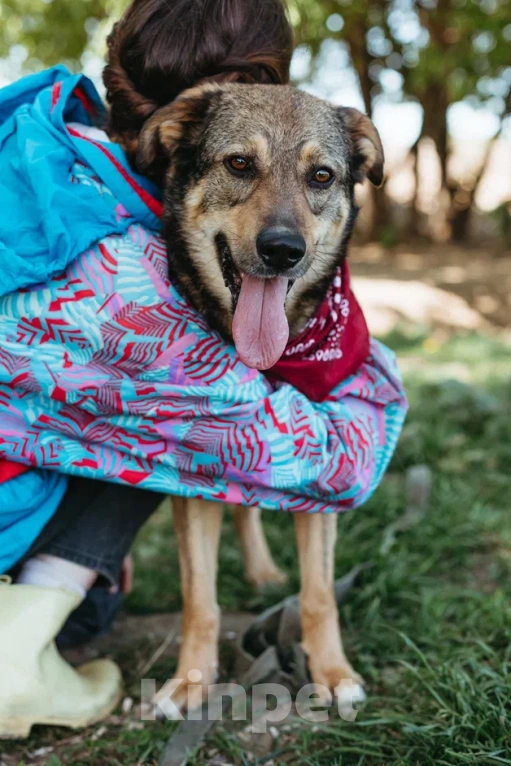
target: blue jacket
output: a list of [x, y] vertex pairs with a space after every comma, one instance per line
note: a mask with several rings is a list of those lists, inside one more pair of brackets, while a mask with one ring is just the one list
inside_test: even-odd
[[32, 470], [0, 485], [0, 574], [8, 571], [29, 549], [36, 538], [54, 514], [64, 496], [67, 486], [67, 478], [61, 474], [38, 470]]
[[95, 145], [70, 134], [66, 126], [69, 122], [101, 125], [105, 117], [105, 108], [92, 82], [82, 75], [72, 75], [61, 65], [26, 78], [0, 90], [0, 296], [20, 288], [44, 282], [64, 270], [68, 264], [93, 244], [110, 234], [124, 234], [130, 224], [124, 219], [118, 220], [110, 204], [99, 205], [97, 191], [91, 187], [72, 185], [69, 181], [70, 170], [76, 160], [81, 160], [91, 167], [140, 224], [152, 230], [158, 230], [158, 218], [133, 190], [133, 182], [144, 188], [154, 197], [157, 191], [146, 179], [133, 173], [120, 146], [109, 143], [107, 151], [115, 156], [121, 172], [112, 172], [112, 163], [104, 156], [104, 146], [99, 142]]

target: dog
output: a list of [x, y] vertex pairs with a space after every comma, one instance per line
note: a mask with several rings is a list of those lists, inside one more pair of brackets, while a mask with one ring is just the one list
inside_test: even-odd
[[[145, 124], [138, 145], [138, 167], [164, 185], [164, 236], [169, 252], [170, 278], [212, 327], [235, 345], [242, 362], [251, 367], [266, 371], [278, 361], [288, 341], [298, 335], [314, 315], [345, 256], [357, 211], [354, 188], [366, 178], [378, 186], [383, 181], [384, 155], [379, 135], [369, 118], [353, 108], [337, 107], [288, 85], [226, 84], [204, 83], [182, 93], [173, 103], [158, 110]], [[223, 506], [197, 499], [173, 498], [183, 590], [183, 634], [176, 679], [184, 679], [177, 688], [165, 684], [153, 701], [162, 709], [172, 687], [172, 705], [186, 709], [190, 685], [205, 689], [215, 681], [218, 663], [219, 610], [216, 595], [217, 554]], [[300, 606], [303, 646], [308, 658], [310, 675], [325, 703], [331, 694], [346, 695], [346, 703], [363, 695], [363, 682], [345, 657], [334, 596], [335, 515], [303, 514], [294, 514], [301, 578]], [[250, 552], [249, 563], [263, 561], [263, 569], [276, 574], [261, 531], [257, 509], [237, 509], [236, 520], [244, 550]], [[255, 577], [264, 582], [264, 571]]]

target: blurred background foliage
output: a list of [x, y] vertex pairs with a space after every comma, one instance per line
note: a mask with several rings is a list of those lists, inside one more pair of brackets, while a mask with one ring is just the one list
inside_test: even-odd
[[[388, 167], [389, 180], [383, 192], [364, 191], [371, 200], [363, 237], [391, 245], [412, 237], [460, 241], [489, 239], [504, 245], [511, 245], [511, 116], [511, 0], [289, 0], [289, 10], [298, 46], [293, 67], [293, 79], [303, 87], [338, 102], [359, 106], [374, 118], [390, 151]], [[0, 83], [25, 73], [62, 61], [74, 70], [82, 69], [99, 83], [106, 32], [127, 4], [127, 0], [2, 0], [0, 9]]]
[[[418, 154], [422, 140], [429, 139], [437, 155], [440, 173], [439, 193], [444, 197], [449, 234], [453, 239], [462, 240], [469, 236], [470, 218], [478, 188], [489, 162], [494, 143], [498, 140], [511, 113], [511, 3], [507, 0], [402, 0], [355, 0], [294, 0], [292, 9], [298, 40], [312, 52], [316, 65], [328, 38], [341, 40], [347, 51], [358, 81], [365, 111], [372, 117], [379, 99], [393, 102], [412, 101], [421, 107], [421, 122], [417, 137], [409, 148], [416, 179], [409, 224], [413, 233], [420, 233], [421, 227], [418, 200], [419, 181]], [[450, 156], [454, 144], [449, 140], [448, 113], [452, 104], [465, 100], [473, 107], [487, 110], [495, 118], [482, 155], [469, 174], [456, 176], [450, 172]], [[376, 197], [379, 215], [374, 225], [381, 226], [389, 217], [384, 195]]]

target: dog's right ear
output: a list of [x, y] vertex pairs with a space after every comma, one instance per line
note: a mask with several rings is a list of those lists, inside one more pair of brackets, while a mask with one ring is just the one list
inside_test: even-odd
[[148, 120], [141, 131], [138, 148], [137, 159], [137, 165], [140, 171], [152, 177], [163, 178], [167, 169], [172, 163], [172, 158], [178, 146], [191, 147], [197, 141], [202, 126], [214, 95], [222, 91], [221, 85], [207, 83], [202, 85], [186, 90], [169, 105], [159, 109]]

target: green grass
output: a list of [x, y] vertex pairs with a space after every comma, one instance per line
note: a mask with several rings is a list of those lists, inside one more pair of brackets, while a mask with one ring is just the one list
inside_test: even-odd
[[[370, 560], [375, 564], [363, 574], [341, 609], [347, 654], [368, 682], [369, 702], [354, 724], [336, 720], [322, 727], [301, 723], [276, 739], [273, 763], [336, 766], [511, 764], [511, 357], [510, 348], [502, 341], [474, 335], [440, 344], [428, 342], [419, 334], [413, 339], [395, 336], [390, 340], [404, 362], [411, 407], [401, 442], [385, 481], [366, 507], [340, 517], [336, 567], [339, 575], [361, 561]], [[138, 613], [179, 609], [180, 601], [176, 549], [171, 536], [171, 516], [163, 510], [146, 529], [137, 544], [137, 581], [125, 609]], [[289, 517], [267, 512], [264, 524], [277, 561], [291, 576], [284, 593], [257, 597], [243, 581], [242, 566], [231, 523], [227, 518], [222, 539], [219, 591], [220, 604], [229, 609], [259, 610], [286, 593], [296, 592], [299, 584], [293, 530]], [[47, 763], [82, 765], [156, 763], [172, 727], [148, 723], [142, 732], [110, 727], [104, 738], [59, 751], [59, 759]], [[434, 481], [431, 505], [425, 520], [400, 535], [387, 557], [379, 553], [384, 528], [404, 511], [404, 469], [422, 462], [432, 468]], [[206, 753], [216, 750], [219, 764], [266, 763], [271, 755], [250, 762], [233, 726], [214, 729], [203, 750], [189, 762], [194, 765], [209, 763]], [[59, 739], [63, 733], [45, 732], [31, 739], [28, 750]], [[128, 656], [119, 657], [128, 677], [133, 664]], [[164, 679], [171, 669], [164, 663], [155, 669]], [[454, 365], [463, 381], [451, 379]], [[6, 753], [22, 752], [9, 743]]]

